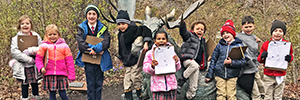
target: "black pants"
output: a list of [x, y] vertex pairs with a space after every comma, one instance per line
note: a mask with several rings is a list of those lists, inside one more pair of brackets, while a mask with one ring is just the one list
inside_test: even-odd
[[243, 74], [238, 78], [237, 83], [242, 89], [244, 89], [245, 92], [249, 94], [250, 98], [252, 94], [253, 85], [255, 76], [255, 73], [251, 73], [253, 74]]
[[[28, 96], [28, 90], [29, 84], [22, 84], [21, 89], [22, 87], [22, 98], [27, 98]], [[39, 95], [38, 91], [39, 91], [38, 87], [38, 83], [30, 83], [30, 84], [32, 88], [32, 94], [36, 96]]]

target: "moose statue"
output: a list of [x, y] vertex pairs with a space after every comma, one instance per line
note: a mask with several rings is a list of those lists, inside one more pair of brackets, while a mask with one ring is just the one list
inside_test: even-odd
[[[185, 11], [176, 21], [170, 22], [174, 17], [175, 13], [175, 9], [173, 9], [170, 13], [163, 17], [158, 18], [156, 17], [151, 17], [151, 11], [149, 7], [147, 6], [145, 10], [145, 20], [135, 19], [134, 16], [136, 0], [122, 0], [116, 1], [119, 6], [119, 8], [118, 8], [113, 4], [111, 0], [107, 0], [116, 11], [121, 10], [126, 10], [129, 14], [131, 21], [147, 26], [152, 32], [153, 36], [158, 30], [164, 30], [168, 35], [168, 39], [171, 44], [175, 47], [175, 51], [178, 55], [180, 48], [176, 43], [174, 39], [171, 36], [164, 28], [165, 25], [168, 29], [172, 29], [180, 27], [180, 22], [181, 22], [186, 19], [202, 5], [205, 3], [205, 0], [199, 0], [195, 2], [186, 9]], [[200, 71], [198, 81], [198, 88], [196, 94], [196, 96], [192, 99], [195, 100], [215, 100], [216, 98], [216, 84], [214, 79], [210, 82], [206, 83], [205, 80], [205, 76], [207, 72], [207, 70], [203, 70], [205, 71]], [[143, 73], [143, 93], [142, 95], [145, 100], [152, 98], [152, 93], [150, 90], [150, 75]], [[188, 81], [186, 81], [182, 87], [178, 89], [177, 90], [177, 99], [180, 100], [184, 100], [185, 98], [186, 93], [188, 89]], [[237, 94], [236, 96], [238, 100], [250, 100], [250, 99], [247, 93], [245, 93], [242, 89], [237, 86]], [[101, 10], [100, 12], [101, 14], [106, 21], [112, 23], [116, 23], [116, 18], [111, 14], [113, 13], [109, 12], [110, 18], [106, 16], [105, 15]], [[182, 74], [185, 69], [182, 65], [182, 67], [180, 70], [176, 72], [176, 76], [177, 80], [180, 78], [182, 78]]]

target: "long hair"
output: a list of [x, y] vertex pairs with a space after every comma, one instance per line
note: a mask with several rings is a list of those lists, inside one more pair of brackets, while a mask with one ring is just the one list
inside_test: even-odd
[[17, 27], [17, 30], [20, 31], [21, 29], [21, 25], [22, 21], [27, 20], [25, 19], [29, 19], [29, 21], [31, 25], [31, 30], [35, 29], [34, 28], [34, 26], [32, 22], [30, 17], [27, 15], [22, 15], [19, 19]]

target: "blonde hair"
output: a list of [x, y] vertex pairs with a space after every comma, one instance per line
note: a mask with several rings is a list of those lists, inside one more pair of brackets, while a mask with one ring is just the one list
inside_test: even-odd
[[17, 27], [17, 30], [20, 31], [21, 29], [21, 25], [22, 21], [27, 20], [25, 19], [29, 19], [29, 21], [31, 25], [31, 30], [35, 29], [34, 28], [34, 26], [32, 22], [30, 17], [27, 15], [22, 15], [19, 19]]
[[49, 39], [47, 37], [48, 31], [53, 30], [55, 30], [59, 35], [60, 37], [61, 35], [58, 28], [55, 24], [51, 24], [47, 26], [45, 32], [44, 40], [45, 40]]

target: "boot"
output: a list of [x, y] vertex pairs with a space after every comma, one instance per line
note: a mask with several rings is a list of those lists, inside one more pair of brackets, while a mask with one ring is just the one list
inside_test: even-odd
[[138, 98], [138, 100], [142, 100], [142, 90], [143, 89], [140, 88], [136, 89], [136, 93]]
[[132, 91], [133, 90], [129, 90], [124, 92], [125, 94], [125, 100], [133, 100]]
[[24, 99], [21, 95], [20, 100], [29, 100], [29, 97], [25, 98]]

